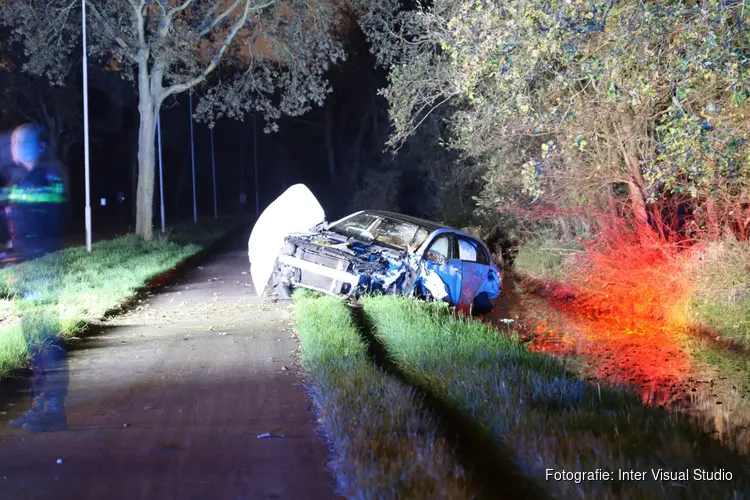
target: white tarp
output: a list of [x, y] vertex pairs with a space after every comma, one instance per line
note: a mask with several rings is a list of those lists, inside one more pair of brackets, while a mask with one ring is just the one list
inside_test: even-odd
[[275, 262], [287, 236], [294, 233], [307, 231], [325, 220], [325, 212], [312, 192], [303, 184], [295, 184], [288, 189], [265, 209], [256, 222], [248, 242], [248, 253], [252, 282], [257, 295], [261, 295], [273, 272]]

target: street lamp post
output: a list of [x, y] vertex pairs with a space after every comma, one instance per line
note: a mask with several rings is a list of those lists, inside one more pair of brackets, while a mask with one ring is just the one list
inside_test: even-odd
[[212, 170], [213, 182], [214, 211], [215, 218], [218, 218], [216, 186], [215, 158], [214, 151], [214, 128], [210, 126], [211, 151]]
[[157, 116], [157, 132], [158, 142], [159, 164], [159, 175], [160, 197], [161, 230], [163, 234], [165, 231], [165, 211], [163, 174], [162, 151], [162, 142], [160, 120], [160, 112]]
[[193, 118], [193, 109], [192, 92], [191, 90], [189, 95], [190, 99], [190, 103], [189, 107], [190, 113], [190, 125], [191, 147], [192, 171], [193, 198], [193, 202], [194, 222], [197, 223], [198, 218], [197, 213], [196, 190], [195, 163], [194, 131]]
[[[245, 196], [244, 173], [244, 138], [243, 134], [240, 134], [240, 195], [240, 199], [241, 211], [244, 215], [245, 209], [245, 201], [244, 196]], [[244, 126], [243, 129], [244, 134]]]
[[259, 200], [258, 177], [258, 160], [257, 139], [257, 135], [256, 116], [257, 115], [253, 114], [254, 143], [254, 156], [255, 184], [255, 195], [256, 215], [260, 214], [259, 213]]
[[86, 242], [87, 250], [90, 254], [92, 250], [92, 217], [90, 199], [90, 162], [88, 106], [88, 88], [87, 65], [87, 46], [86, 23], [86, 0], [82, 0], [82, 36], [83, 54], [82, 67], [83, 77], [84, 137], [84, 158], [85, 180], [85, 212]]

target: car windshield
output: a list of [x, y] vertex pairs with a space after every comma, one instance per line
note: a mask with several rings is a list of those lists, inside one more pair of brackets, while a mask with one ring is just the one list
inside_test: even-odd
[[429, 234], [427, 229], [415, 224], [384, 216], [363, 212], [338, 222], [329, 227], [330, 230], [342, 235], [368, 241], [372, 241], [406, 251], [407, 245], [414, 250], [422, 244]]

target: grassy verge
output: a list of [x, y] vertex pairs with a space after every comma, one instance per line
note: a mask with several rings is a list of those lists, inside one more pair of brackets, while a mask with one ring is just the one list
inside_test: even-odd
[[739, 242], [728, 239], [721, 241], [713, 242], [694, 252], [690, 261], [687, 272], [695, 286], [691, 307], [694, 321], [712, 328], [721, 333], [722, 337], [750, 349], [750, 242]]
[[[443, 309], [394, 297], [372, 297], [365, 300], [364, 306], [378, 337], [385, 345], [391, 358], [413, 382], [477, 421], [512, 454], [513, 460], [522, 473], [549, 494], [556, 497], [627, 498], [733, 498], [735, 492], [750, 492], [750, 470], [746, 461], [704, 434], [695, 431], [684, 416], [642, 406], [637, 397], [623, 391], [599, 389], [573, 376], [554, 358], [529, 351], [513, 340], [478, 322], [456, 319]], [[591, 472], [601, 469], [614, 474], [615, 479], [607, 481], [557, 481], [547, 478], [547, 469]], [[732, 473], [734, 481], [696, 481], [692, 476], [694, 468], [710, 471], [722, 469]], [[672, 472], [689, 470], [688, 481], [654, 481], [651, 475], [651, 469]], [[644, 471], [648, 474], [643, 481], [619, 481], [616, 476], [619, 471]]]
[[302, 363], [309, 380], [309, 389], [332, 449], [332, 467], [337, 478], [339, 493], [349, 498], [470, 498], [462, 478], [462, 470], [445, 440], [438, 436], [436, 424], [426, 415], [415, 393], [373, 365], [368, 358], [367, 347], [353, 324], [349, 308], [341, 301], [331, 297], [317, 298], [310, 293], [298, 292], [295, 296], [298, 330], [302, 345]]
[[76, 334], [85, 323], [99, 318], [107, 312], [121, 304], [154, 277], [169, 270], [225, 234], [238, 224], [241, 220], [228, 218], [175, 227], [166, 235], [158, 234], [153, 242], [145, 242], [132, 235], [95, 243], [90, 255], [84, 247], [69, 248], [13, 267], [0, 270], [0, 377], [5, 376], [11, 371], [26, 366], [29, 346], [23, 332], [34, 342], [41, 342], [45, 336], [56, 335], [68, 338]]
[[519, 247], [514, 263], [514, 269], [523, 274], [539, 279], [555, 281], [564, 281], [566, 263], [571, 256], [578, 252], [582, 251], [582, 247], [575, 242], [565, 242], [557, 240], [548, 240], [537, 238], [523, 242]]

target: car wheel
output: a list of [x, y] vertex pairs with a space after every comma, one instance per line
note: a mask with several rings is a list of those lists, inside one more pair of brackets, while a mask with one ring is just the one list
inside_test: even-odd
[[276, 285], [275, 289], [277, 296], [282, 299], [291, 299], [293, 291], [291, 285], [284, 283], [280, 282]]
[[482, 292], [474, 298], [472, 309], [472, 313], [477, 315], [481, 315], [490, 313], [493, 309], [493, 305], [490, 300], [488, 295], [486, 292]]

